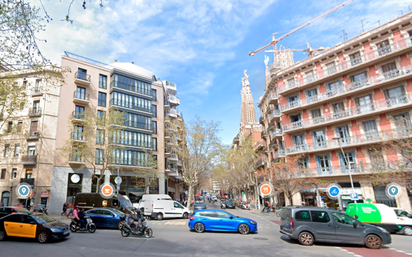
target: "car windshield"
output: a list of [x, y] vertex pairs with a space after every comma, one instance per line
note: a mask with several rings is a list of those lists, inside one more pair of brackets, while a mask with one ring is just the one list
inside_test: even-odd
[[205, 206], [205, 203], [203, 202], [197, 202], [193, 205], [198, 206]]
[[229, 200], [227, 200], [226, 203], [229, 204], [233, 204], [233, 201]]
[[22, 213], [28, 213], [29, 211], [25, 208], [14, 208], [15, 212]]
[[118, 199], [124, 207], [129, 208], [133, 208], [133, 207], [130, 201], [129, 201], [122, 196], [123, 195], [118, 194], [117, 197]]
[[35, 221], [40, 224], [42, 224], [55, 221], [54, 219], [49, 216], [43, 214], [41, 215], [36, 215], [32, 216]]
[[401, 217], [412, 218], [412, 215], [406, 211], [401, 209], [395, 209], [395, 211], [398, 217]]

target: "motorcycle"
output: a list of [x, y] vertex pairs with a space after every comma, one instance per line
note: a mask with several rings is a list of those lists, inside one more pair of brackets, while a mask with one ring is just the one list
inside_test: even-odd
[[71, 232], [83, 231], [87, 231], [90, 233], [94, 233], [96, 230], [96, 226], [93, 222], [92, 219], [88, 216], [86, 216], [86, 224], [87, 225], [83, 226], [80, 224], [78, 224], [73, 218], [70, 224], [70, 228]]
[[241, 205], [241, 208], [246, 210], [250, 210], [250, 204], [248, 203], [243, 202]]
[[127, 237], [131, 234], [136, 235], [142, 235], [146, 238], [151, 238], [153, 235], [153, 230], [148, 226], [147, 222], [143, 219], [139, 228], [137, 228], [135, 223], [133, 221], [130, 225], [129, 222], [129, 217], [127, 217], [120, 230], [123, 237]]
[[221, 204], [221, 209], [225, 209], [226, 207], [226, 203], [222, 201]]

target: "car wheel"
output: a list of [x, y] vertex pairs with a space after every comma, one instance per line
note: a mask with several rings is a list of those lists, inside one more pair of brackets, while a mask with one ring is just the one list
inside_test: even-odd
[[185, 212], [183, 215], [183, 218], [186, 219], [188, 218], [188, 213]]
[[157, 221], [158, 220], [162, 220], [163, 218], [163, 214], [162, 213], [158, 213], [156, 216]]
[[245, 234], [243, 235], [250, 233], [250, 227], [246, 224], [240, 224], [238, 228], [238, 230], [240, 234]]
[[314, 236], [309, 232], [301, 232], [298, 237], [298, 240], [300, 244], [304, 245], [309, 246], [313, 245], [314, 241]]
[[365, 239], [365, 243], [366, 247], [373, 249], [380, 249], [382, 245], [382, 241], [380, 237], [376, 235], [368, 235]]
[[201, 223], [199, 222], [194, 225], [194, 230], [198, 233], [203, 233], [205, 230], [205, 226]]
[[0, 241], [2, 241], [6, 239], [7, 235], [5, 231], [1, 230], [0, 231]]
[[412, 236], [412, 227], [406, 226], [404, 227], [403, 227], [402, 231], [401, 229], [402, 234], [410, 236]]
[[45, 243], [47, 242], [49, 237], [47, 233], [45, 232], [41, 232], [38, 236], [38, 242], [41, 243]]

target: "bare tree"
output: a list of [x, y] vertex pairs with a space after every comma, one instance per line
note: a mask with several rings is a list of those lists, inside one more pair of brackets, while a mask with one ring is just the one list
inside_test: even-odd
[[177, 147], [171, 150], [176, 152], [182, 161], [182, 167], [184, 180], [189, 186], [188, 202], [187, 207], [190, 208], [192, 196], [193, 198], [194, 189], [198, 184], [201, 177], [208, 173], [211, 169], [214, 160], [219, 153], [220, 145], [220, 141], [218, 137], [219, 125], [212, 121], [208, 122], [200, 119], [199, 117], [195, 117], [192, 121], [189, 122], [184, 130], [184, 134], [185, 138]]

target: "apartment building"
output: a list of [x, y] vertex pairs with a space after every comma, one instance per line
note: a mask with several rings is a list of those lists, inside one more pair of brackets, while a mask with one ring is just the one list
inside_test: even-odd
[[[54, 151], [56, 139], [56, 127], [58, 116], [57, 112], [60, 95], [60, 69], [45, 67], [44, 71], [34, 70], [6, 71], [1, 73], [2, 80], [8, 77], [15, 77], [12, 82], [16, 88], [25, 88], [26, 97], [21, 94], [19, 99], [12, 97], [10, 93], [4, 93], [4, 96], [10, 97], [10, 101], [15, 100], [20, 101], [20, 108], [13, 108], [12, 104], [8, 103], [1, 107], [1, 119], [2, 127], [1, 138], [0, 183], [0, 202], [6, 206], [11, 205], [26, 205], [27, 200], [18, 198], [16, 190], [21, 183], [28, 183], [32, 188], [32, 193], [30, 196], [30, 201], [27, 205], [34, 204], [48, 204], [50, 195]], [[15, 89], [18, 94], [25, 92]]]
[[[261, 136], [265, 141], [264, 147], [256, 147], [264, 155], [258, 165], [262, 169], [264, 161], [269, 167], [273, 161], [289, 156], [304, 155], [296, 169], [303, 167], [305, 171], [300, 177], [314, 177], [330, 183], [338, 183], [342, 188], [341, 205], [346, 206], [351, 199], [350, 194], [352, 190], [358, 194], [360, 201], [370, 200], [411, 210], [411, 191], [407, 184], [412, 183], [411, 176], [402, 184], [399, 196], [395, 199], [389, 198], [385, 192], [385, 185], [376, 185], [372, 179], [371, 174], [379, 170], [391, 171], [402, 170], [411, 172], [412, 164], [403, 157], [401, 153], [381, 144], [384, 140], [411, 137], [412, 93], [412, 13], [405, 15], [309, 58], [296, 63], [289, 67], [280, 69], [275, 65], [267, 66], [267, 78], [266, 91], [259, 104], [261, 114], [260, 123], [265, 126]], [[294, 204], [306, 203], [312, 205], [315, 198], [315, 188], [302, 190], [293, 197]], [[277, 198], [281, 205], [290, 204], [281, 193]], [[353, 178], [352, 184], [349, 177]]]
[[[50, 212], [59, 213], [64, 202], [73, 203], [77, 192], [96, 192], [97, 179], [93, 179], [93, 174], [105, 174], [105, 181], [115, 184], [114, 179], [119, 175], [122, 179], [119, 192], [128, 195], [133, 201], [137, 201], [144, 193], [167, 193], [167, 187], [169, 174], [165, 174], [165, 110], [172, 111], [177, 109], [169, 109], [167, 98], [169, 91], [162, 81], [157, 80], [152, 72], [131, 63], [115, 62], [109, 65], [67, 52], [61, 58], [61, 66], [64, 71], [64, 82], [60, 90], [61, 99], [59, 103], [56, 139], [56, 149], [66, 149], [68, 142], [73, 143], [71, 151], [55, 155], [52, 179]], [[96, 122], [95, 143], [89, 148], [93, 148], [95, 161], [87, 161], [76, 149], [76, 144], [81, 144], [89, 140], [84, 138], [84, 113], [92, 113], [99, 118], [103, 118], [113, 109], [122, 112], [125, 118], [122, 130], [118, 137], [108, 138], [107, 131], [103, 131]], [[146, 167], [149, 155], [153, 155], [157, 163], [157, 184], [148, 186], [148, 175], [143, 171]], [[113, 144], [120, 147], [109, 156], [104, 156], [101, 144]], [[103, 158], [112, 158], [107, 166], [102, 165]]]

